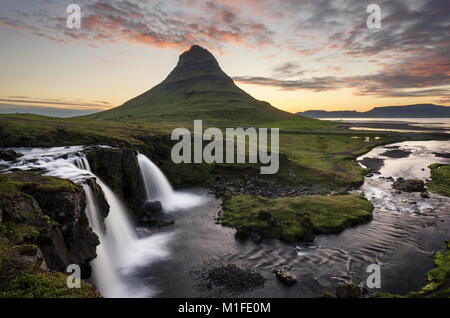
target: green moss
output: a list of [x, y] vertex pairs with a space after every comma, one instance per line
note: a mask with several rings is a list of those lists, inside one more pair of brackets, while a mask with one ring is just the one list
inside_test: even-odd
[[94, 286], [84, 281], [81, 282], [81, 288], [75, 288], [71, 289], [67, 287], [67, 276], [61, 273], [49, 273], [39, 268], [38, 266], [25, 261], [18, 256], [23, 255], [37, 247], [30, 245], [18, 246], [11, 248], [5, 248], [0, 250], [0, 298], [82, 298], [101, 297]]
[[278, 198], [274, 199], [248, 195], [240, 195], [224, 200], [223, 224], [230, 226], [242, 231], [256, 232], [266, 238], [278, 238], [288, 241], [295, 241], [303, 239], [313, 233], [337, 233], [349, 226], [370, 220], [372, 216], [373, 205], [362, 196], [354, 194], [335, 196], [321, 196], [315, 195]]
[[9, 241], [15, 244], [19, 244], [25, 242], [31, 242], [35, 241], [39, 234], [40, 229], [32, 225], [10, 221], [4, 221], [1, 226], [0, 231]]
[[450, 197], [450, 165], [438, 164], [434, 164], [429, 166], [431, 173], [431, 181], [427, 182], [426, 186], [427, 186], [430, 191], [438, 193], [445, 196]]

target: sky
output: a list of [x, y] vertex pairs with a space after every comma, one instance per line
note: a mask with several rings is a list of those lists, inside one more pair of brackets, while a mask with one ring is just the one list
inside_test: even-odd
[[[233, 78], [236, 84], [256, 98], [270, 102], [274, 106], [290, 112], [310, 110], [349, 110], [366, 111], [374, 107], [429, 103], [450, 106], [450, 1], [446, 0], [294, 0], [220, 0], [216, 1], [178, 0], [150, 1], [126, 0], [119, 1], [89, 0], [0, 0], [0, 112], [47, 112], [55, 109], [60, 117], [88, 113], [118, 106], [161, 82], [175, 66], [181, 53], [196, 43], [213, 53], [224, 71]], [[67, 25], [67, 7], [73, 3], [79, 5], [81, 12], [81, 27], [69, 29]], [[378, 4], [381, 13], [380, 28], [369, 28], [366, 21], [371, 14], [366, 8], [371, 4]]]

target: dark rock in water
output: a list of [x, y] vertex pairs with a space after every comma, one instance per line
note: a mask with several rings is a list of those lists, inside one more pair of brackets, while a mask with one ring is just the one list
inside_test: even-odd
[[433, 153], [436, 157], [445, 158], [450, 158], [450, 153]]
[[380, 155], [385, 156], [391, 158], [405, 158], [409, 156], [412, 152], [405, 150], [401, 150], [397, 149], [395, 150], [390, 150], [383, 153]]
[[384, 160], [379, 158], [369, 158], [367, 157], [360, 161], [362, 165], [363, 165], [369, 169], [370, 169], [371, 172], [378, 172], [384, 164]]
[[400, 178], [398, 180], [394, 182], [392, 186], [393, 186], [394, 189], [403, 191], [408, 192], [425, 192], [426, 190], [424, 185], [424, 181], [417, 179], [409, 179], [407, 180]]
[[274, 271], [275, 274], [278, 279], [287, 285], [290, 286], [296, 283], [297, 281], [295, 274], [285, 269], [278, 269]]
[[358, 285], [351, 283], [343, 283], [345, 284], [341, 284], [336, 287], [336, 297], [339, 298], [361, 298], [363, 295], [363, 289]]
[[146, 201], [144, 205], [144, 208], [147, 213], [151, 214], [155, 212], [158, 212], [162, 210], [162, 205], [160, 201]]
[[10, 150], [0, 150], [0, 159], [6, 161], [13, 161], [22, 156], [20, 155], [22, 154], [18, 154], [14, 151]]
[[209, 289], [210, 289], [214, 286], [222, 289], [228, 292], [235, 293], [239, 293], [255, 289], [255, 288], [264, 286], [265, 280], [263, 276], [251, 268], [241, 268], [234, 264], [230, 264], [226, 265], [220, 265], [215, 267], [202, 269], [202, 277], [206, 282]]
[[235, 235], [236, 239], [240, 240], [244, 240], [248, 239], [251, 235], [251, 233], [248, 229], [244, 228], [238, 228], [236, 231]]
[[122, 148], [118, 149], [114, 148], [95, 147], [86, 154], [92, 171], [100, 178], [124, 201], [130, 212], [134, 213], [134, 216], [138, 219], [145, 216], [144, 201], [146, 196], [145, 189], [136, 156], [136, 151], [130, 148]]
[[426, 198], [424, 199], [430, 198], [429, 194], [426, 192], [421, 192], [421, 194], [420, 194], [422, 198]]

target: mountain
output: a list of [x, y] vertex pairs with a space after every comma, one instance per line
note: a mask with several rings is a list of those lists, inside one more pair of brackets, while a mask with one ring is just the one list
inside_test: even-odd
[[[201, 119], [206, 123], [226, 123], [243, 124], [262, 123], [293, 119], [298, 121], [298, 116], [278, 109], [265, 102], [257, 100], [235, 85], [232, 79], [223, 72], [214, 56], [207, 50], [195, 44], [187, 51], [180, 55], [178, 63], [164, 81], [142, 94], [126, 102], [117, 108], [84, 117], [87, 118], [101, 120], [118, 120], [144, 122], [186, 122]], [[305, 117], [303, 121], [309, 121]]]
[[450, 106], [441, 106], [430, 104], [416, 104], [418, 105], [397, 106], [377, 107], [367, 112], [345, 111], [333, 111], [313, 110], [296, 113], [300, 115], [313, 118], [450, 118]]

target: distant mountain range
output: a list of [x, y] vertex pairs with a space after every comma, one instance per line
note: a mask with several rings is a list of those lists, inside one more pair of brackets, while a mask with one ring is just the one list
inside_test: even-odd
[[431, 104], [416, 104], [418, 105], [397, 106], [377, 107], [367, 112], [347, 111], [333, 111], [313, 110], [296, 113], [300, 115], [313, 118], [450, 118], [450, 106], [442, 106]]

